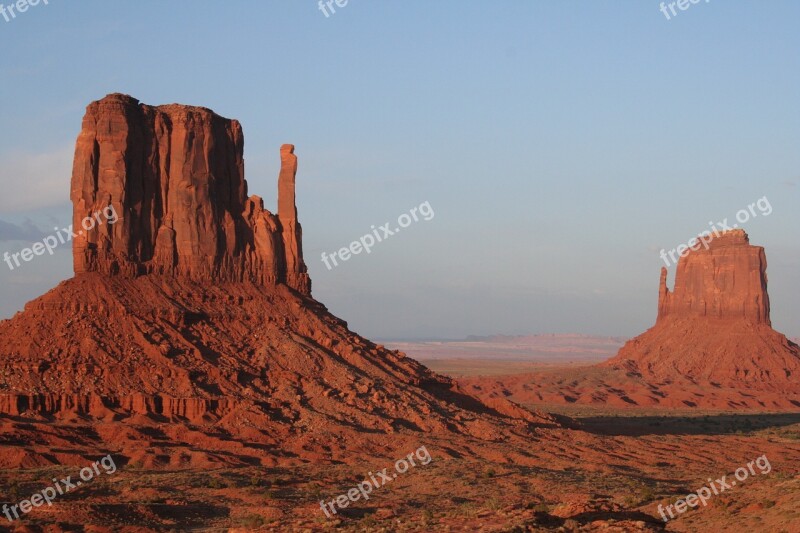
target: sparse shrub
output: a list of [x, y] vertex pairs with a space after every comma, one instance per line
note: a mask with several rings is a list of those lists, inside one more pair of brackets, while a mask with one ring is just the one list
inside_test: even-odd
[[309, 496], [313, 500], [319, 500], [323, 498], [324, 494], [322, 487], [316, 486], [312, 486], [308, 491]]
[[267, 487], [267, 488], [271, 486], [271, 482], [269, 480], [262, 478], [258, 476], [252, 476], [249, 481], [250, 487]]
[[374, 531], [378, 523], [374, 516], [370, 515], [364, 518], [359, 522], [359, 526], [367, 528], [366, 531]]
[[651, 486], [645, 486], [640, 493], [640, 504], [646, 503], [655, 499], [656, 495]]
[[227, 485], [217, 478], [212, 478], [207, 482], [207, 487], [213, 489], [222, 489], [227, 487]]
[[486, 503], [487, 507], [492, 510], [497, 510], [501, 508], [502, 504], [502, 503], [499, 499], [495, 498], [491, 498], [486, 501]]
[[17, 502], [21, 498], [23, 493], [18, 483], [12, 481], [6, 490], [7, 499]]
[[540, 502], [536, 504], [531, 508], [536, 512], [549, 514], [550, 512], [550, 506], [544, 502]]
[[239, 518], [237, 522], [241, 526], [245, 528], [257, 528], [261, 527], [265, 525], [265, 519], [261, 515], [249, 515]]

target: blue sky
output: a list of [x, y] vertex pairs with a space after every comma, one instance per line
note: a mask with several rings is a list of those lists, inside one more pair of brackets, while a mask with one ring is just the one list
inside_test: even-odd
[[[70, 223], [69, 184], [72, 151], [86, 104], [112, 92], [125, 92], [150, 105], [177, 102], [205, 106], [243, 123], [247, 177], [251, 194], [259, 194], [274, 210], [280, 144], [294, 142], [299, 159], [298, 206], [315, 296], [360, 333], [376, 338], [460, 337], [470, 334], [578, 333], [633, 336], [654, 323], [661, 248], [670, 249], [766, 195], [774, 211], [744, 224], [752, 243], [767, 247], [773, 325], [789, 335], [800, 335], [800, 246], [798, 242], [800, 182], [800, 2], [702, 1], [667, 21], [655, 1], [372, 2], [352, 0], [327, 19], [313, 0], [258, 2], [49, 0], [6, 22], [0, 17], [0, 188], [0, 252], [21, 250], [29, 222], [45, 230]], [[0, 263], [0, 317], [9, 317], [31, 299], [72, 275], [70, 253], [63, 249], [12, 272]], [[319, 259], [427, 200], [436, 214], [330, 271]]]

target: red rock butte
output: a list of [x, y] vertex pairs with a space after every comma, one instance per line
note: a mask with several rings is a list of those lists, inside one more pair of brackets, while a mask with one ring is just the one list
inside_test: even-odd
[[662, 267], [659, 295], [658, 322], [672, 317], [709, 317], [723, 319], [744, 319], [754, 324], [764, 324], [771, 325], [766, 271], [767, 263], [764, 248], [750, 245], [748, 236], [744, 230], [738, 229], [722, 233], [708, 242], [708, 248], [691, 251], [679, 260], [673, 293], [667, 287], [667, 269]]
[[767, 262], [764, 248], [751, 245], [745, 230], [737, 229], [717, 234], [709, 241], [709, 245], [687, 253], [679, 259], [673, 292], [667, 288], [667, 270], [662, 267], [656, 324], [646, 332], [625, 344], [616, 356], [604, 364], [622, 368], [661, 380], [685, 377], [736, 386], [741, 383], [754, 384], [796, 383], [800, 374], [800, 351], [796, 345], [771, 327], [769, 298], [767, 291]]
[[482, 447], [488, 441], [504, 441], [503, 455], [519, 462], [532, 461], [528, 440], [537, 428], [560, 426], [554, 417], [525, 410], [504, 399], [483, 402], [461, 391], [453, 380], [436, 374], [399, 351], [387, 349], [360, 336], [310, 296], [311, 284], [302, 255], [302, 235], [295, 204], [296, 159], [292, 144], [281, 147], [277, 216], [266, 210], [260, 197], [249, 196], [244, 176], [243, 137], [240, 125], [205, 108], [177, 105], [150, 107], [126, 95], [114, 94], [89, 105], [77, 140], [71, 188], [76, 233], [85, 218], [114, 207], [117, 222], [98, 224], [74, 241], [74, 276], [28, 304], [10, 320], [0, 321], [0, 429], [3, 435], [0, 464], [4, 468], [58, 464], [83, 465], [85, 457], [114, 453], [119, 465], [132, 460], [146, 466], [272, 465], [327, 461], [353, 462], [368, 457], [391, 457], [419, 446], [421, 438], [460, 455], [498, 454], [496, 449]]
[[459, 379], [460, 385], [484, 398], [507, 398], [520, 403], [539, 406], [552, 404], [600, 406], [604, 409], [652, 407], [671, 409], [757, 410], [796, 411], [800, 404], [800, 347], [771, 327], [769, 298], [767, 292], [766, 256], [763, 248], [751, 245], [745, 231], [734, 230], [706, 238], [707, 245], [689, 252], [678, 260], [674, 290], [667, 287], [667, 270], [662, 268], [656, 324], [647, 331], [624, 344], [614, 357], [596, 365], [547, 369], [509, 376], [477, 376]]
[[282, 146], [277, 216], [266, 210], [259, 196], [248, 197], [243, 158], [244, 137], [239, 121], [223, 118], [206, 108], [178, 105], [148, 106], [129, 96], [113, 94], [88, 106], [76, 145], [72, 179], [71, 196], [74, 206], [74, 228], [80, 228], [84, 219], [110, 206], [121, 216], [117, 224], [99, 224], [75, 238], [73, 248], [75, 273], [98, 272], [132, 277], [147, 273], [177, 275], [196, 280], [249, 281], [267, 284], [284, 283], [304, 294], [310, 294], [311, 284], [302, 255], [302, 234], [295, 205], [295, 180], [297, 161], [292, 144]]

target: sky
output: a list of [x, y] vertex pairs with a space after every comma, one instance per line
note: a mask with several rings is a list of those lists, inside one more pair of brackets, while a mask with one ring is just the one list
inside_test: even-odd
[[[275, 211], [280, 144], [295, 143], [298, 158], [297, 201], [314, 296], [359, 333], [375, 339], [461, 338], [467, 335], [559, 333], [634, 336], [655, 323], [662, 249], [671, 249], [762, 199], [744, 225], [753, 244], [766, 247], [773, 327], [791, 336], [800, 336], [800, 210], [800, 32], [800, 3], [792, 0], [700, 2], [667, 17], [652, 0], [438, 2], [350, 0], [326, 15], [315, 1], [153, 1], [50, 0], [0, 22], [0, 252], [16, 252], [70, 221], [69, 186], [72, 154], [86, 104], [118, 91], [152, 105], [179, 103], [204, 106], [243, 123], [248, 188]], [[72, 274], [70, 250], [64, 247], [12, 270], [0, 262], [0, 318], [7, 318]], [[403, 215], [427, 202], [433, 214], [329, 270], [321, 258]]]

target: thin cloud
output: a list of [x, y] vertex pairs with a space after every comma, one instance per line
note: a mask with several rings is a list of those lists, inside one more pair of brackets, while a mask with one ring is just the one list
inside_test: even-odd
[[32, 242], [42, 240], [46, 234], [28, 219], [19, 225], [1, 220], [0, 221], [0, 242], [19, 241]]
[[11, 151], [0, 156], [0, 185], [4, 193], [0, 196], [0, 212], [21, 212], [50, 207], [65, 203], [69, 198], [73, 150], [66, 147], [50, 152], [37, 154]]

